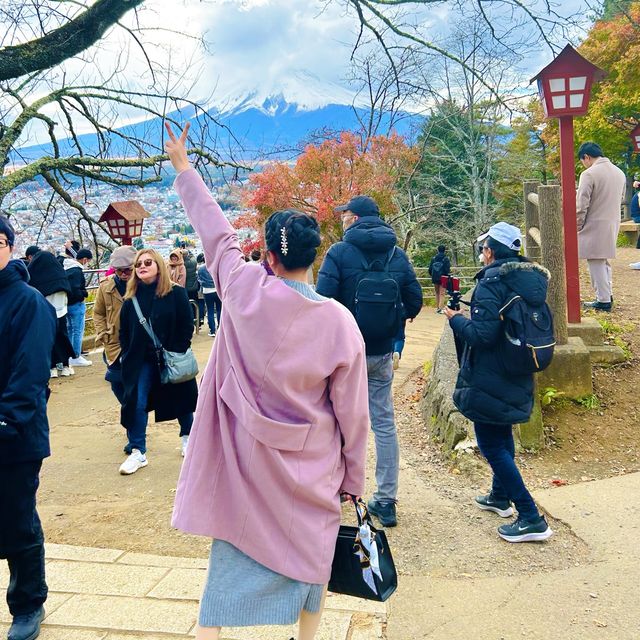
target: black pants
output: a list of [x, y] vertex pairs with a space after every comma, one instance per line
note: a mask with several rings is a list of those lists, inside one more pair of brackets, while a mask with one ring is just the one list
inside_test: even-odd
[[39, 517], [36, 510], [36, 495], [42, 461], [34, 461], [12, 464], [0, 464], [0, 558], [7, 559], [10, 572], [10, 580], [7, 592], [7, 603], [12, 616], [29, 614], [37, 610], [46, 600], [48, 591], [45, 578], [44, 537]]

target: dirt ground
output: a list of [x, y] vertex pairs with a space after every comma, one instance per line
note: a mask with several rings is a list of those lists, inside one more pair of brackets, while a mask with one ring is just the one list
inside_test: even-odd
[[[151, 424], [148, 431], [149, 466], [132, 476], [120, 476], [117, 469], [124, 459], [125, 438], [119, 423], [119, 409], [108, 384], [102, 378], [104, 370], [99, 354], [93, 354], [94, 367], [78, 369], [75, 378], [54, 380], [49, 408], [54, 455], [44, 463], [39, 503], [46, 535], [49, 542], [117, 548], [163, 555], [207, 556], [209, 541], [181, 534], [168, 526], [181, 462], [177, 423]], [[557, 533], [552, 547], [532, 547], [525, 545], [501, 545], [493, 528], [477, 528], [488, 516], [472, 507], [472, 496], [486, 487], [489, 476], [486, 465], [478, 458], [461, 470], [442, 459], [439, 451], [430, 441], [421, 422], [418, 402], [424, 381], [418, 368], [396, 392], [397, 419], [403, 455], [399, 528], [389, 531], [401, 574], [431, 573], [445, 576], [496, 575], [557, 569], [589, 562], [589, 551], [560, 521], [552, 524]], [[635, 354], [627, 364], [595, 370], [593, 379], [599, 406], [588, 408], [569, 402], [554, 402], [545, 415], [549, 447], [539, 455], [520, 454], [519, 462], [528, 485], [533, 489], [612, 476], [640, 469], [635, 392], [640, 386], [639, 359]], [[636, 322], [640, 308], [640, 272], [630, 270], [627, 265], [640, 257], [636, 249], [622, 249], [614, 266], [615, 309], [608, 320], [623, 329], [619, 337], [640, 355], [640, 330]], [[193, 343], [198, 359], [205, 363], [212, 339], [200, 334]], [[590, 287], [583, 281], [583, 299], [590, 299]], [[372, 485], [373, 471], [370, 467], [368, 483]]]

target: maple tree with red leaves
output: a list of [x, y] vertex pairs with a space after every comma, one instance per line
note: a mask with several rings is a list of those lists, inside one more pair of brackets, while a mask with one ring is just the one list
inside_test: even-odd
[[401, 136], [394, 134], [387, 136], [374, 136], [363, 141], [356, 133], [342, 132], [337, 138], [325, 140], [320, 145], [308, 145], [293, 165], [282, 162], [271, 163], [263, 172], [251, 176], [243, 203], [251, 209], [234, 220], [234, 226], [239, 229], [250, 229], [256, 232], [241, 243], [245, 253], [262, 245], [262, 231], [264, 223], [274, 211], [293, 208], [313, 215], [318, 220], [323, 238], [321, 254], [342, 236], [340, 214], [333, 211], [335, 207], [346, 202], [355, 195], [366, 194], [375, 199], [384, 217], [392, 217], [398, 213], [395, 197], [400, 183], [409, 173], [418, 160], [418, 151], [407, 145]]

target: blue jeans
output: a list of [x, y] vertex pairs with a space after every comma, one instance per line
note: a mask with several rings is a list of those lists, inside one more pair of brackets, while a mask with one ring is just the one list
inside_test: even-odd
[[376, 476], [377, 490], [372, 497], [381, 504], [387, 504], [396, 501], [398, 488], [399, 464], [399, 447], [396, 427], [394, 419], [394, 412], [392, 391], [393, 371], [392, 353], [381, 355], [367, 355], [368, 393], [371, 426], [374, 434], [376, 450]]
[[85, 323], [86, 306], [85, 302], [80, 302], [68, 306], [67, 321], [67, 328], [69, 339], [73, 348], [74, 352], [76, 358], [80, 356], [82, 348], [82, 341], [84, 333]]
[[207, 310], [207, 319], [210, 333], [215, 334], [217, 325], [219, 327], [221, 317], [222, 303], [217, 292], [203, 294]]
[[[134, 424], [131, 428], [127, 430], [128, 443], [125, 448], [126, 453], [130, 453], [132, 449], [138, 449], [143, 455], [146, 451], [146, 430], [148, 421], [147, 404], [149, 394], [158, 375], [156, 364], [145, 362], [141, 370], [138, 378], [137, 393], [137, 400]], [[180, 426], [180, 436], [189, 435], [193, 421], [193, 413], [189, 413], [177, 418]]]
[[497, 500], [509, 500], [514, 503], [520, 517], [529, 521], [536, 521], [540, 515], [532, 497], [526, 487], [515, 462], [515, 448], [512, 425], [502, 424], [474, 423], [476, 438], [481, 453], [487, 460], [493, 472], [493, 479], [491, 492]]

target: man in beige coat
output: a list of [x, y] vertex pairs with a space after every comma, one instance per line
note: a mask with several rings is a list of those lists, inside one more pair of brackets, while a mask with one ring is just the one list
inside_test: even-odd
[[120, 323], [120, 313], [128, 280], [132, 276], [136, 251], [132, 246], [121, 246], [114, 250], [110, 259], [110, 267], [115, 268], [115, 273], [101, 282], [96, 297], [93, 316], [96, 335], [96, 346], [104, 347], [104, 359], [107, 365], [106, 380], [110, 382], [114, 394], [121, 405], [124, 392], [122, 384], [120, 356], [121, 348], [119, 339]]
[[616, 256], [616, 243], [621, 220], [621, 204], [624, 197], [626, 182], [625, 174], [605, 157], [600, 146], [592, 142], [586, 142], [581, 145], [578, 151], [579, 158], [586, 170], [580, 176], [577, 194], [577, 221], [579, 258], [587, 260], [592, 284], [596, 295], [596, 301], [584, 304], [585, 307], [603, 311], [611, 311], [612, 303], [612, 281], [610, 259]]

